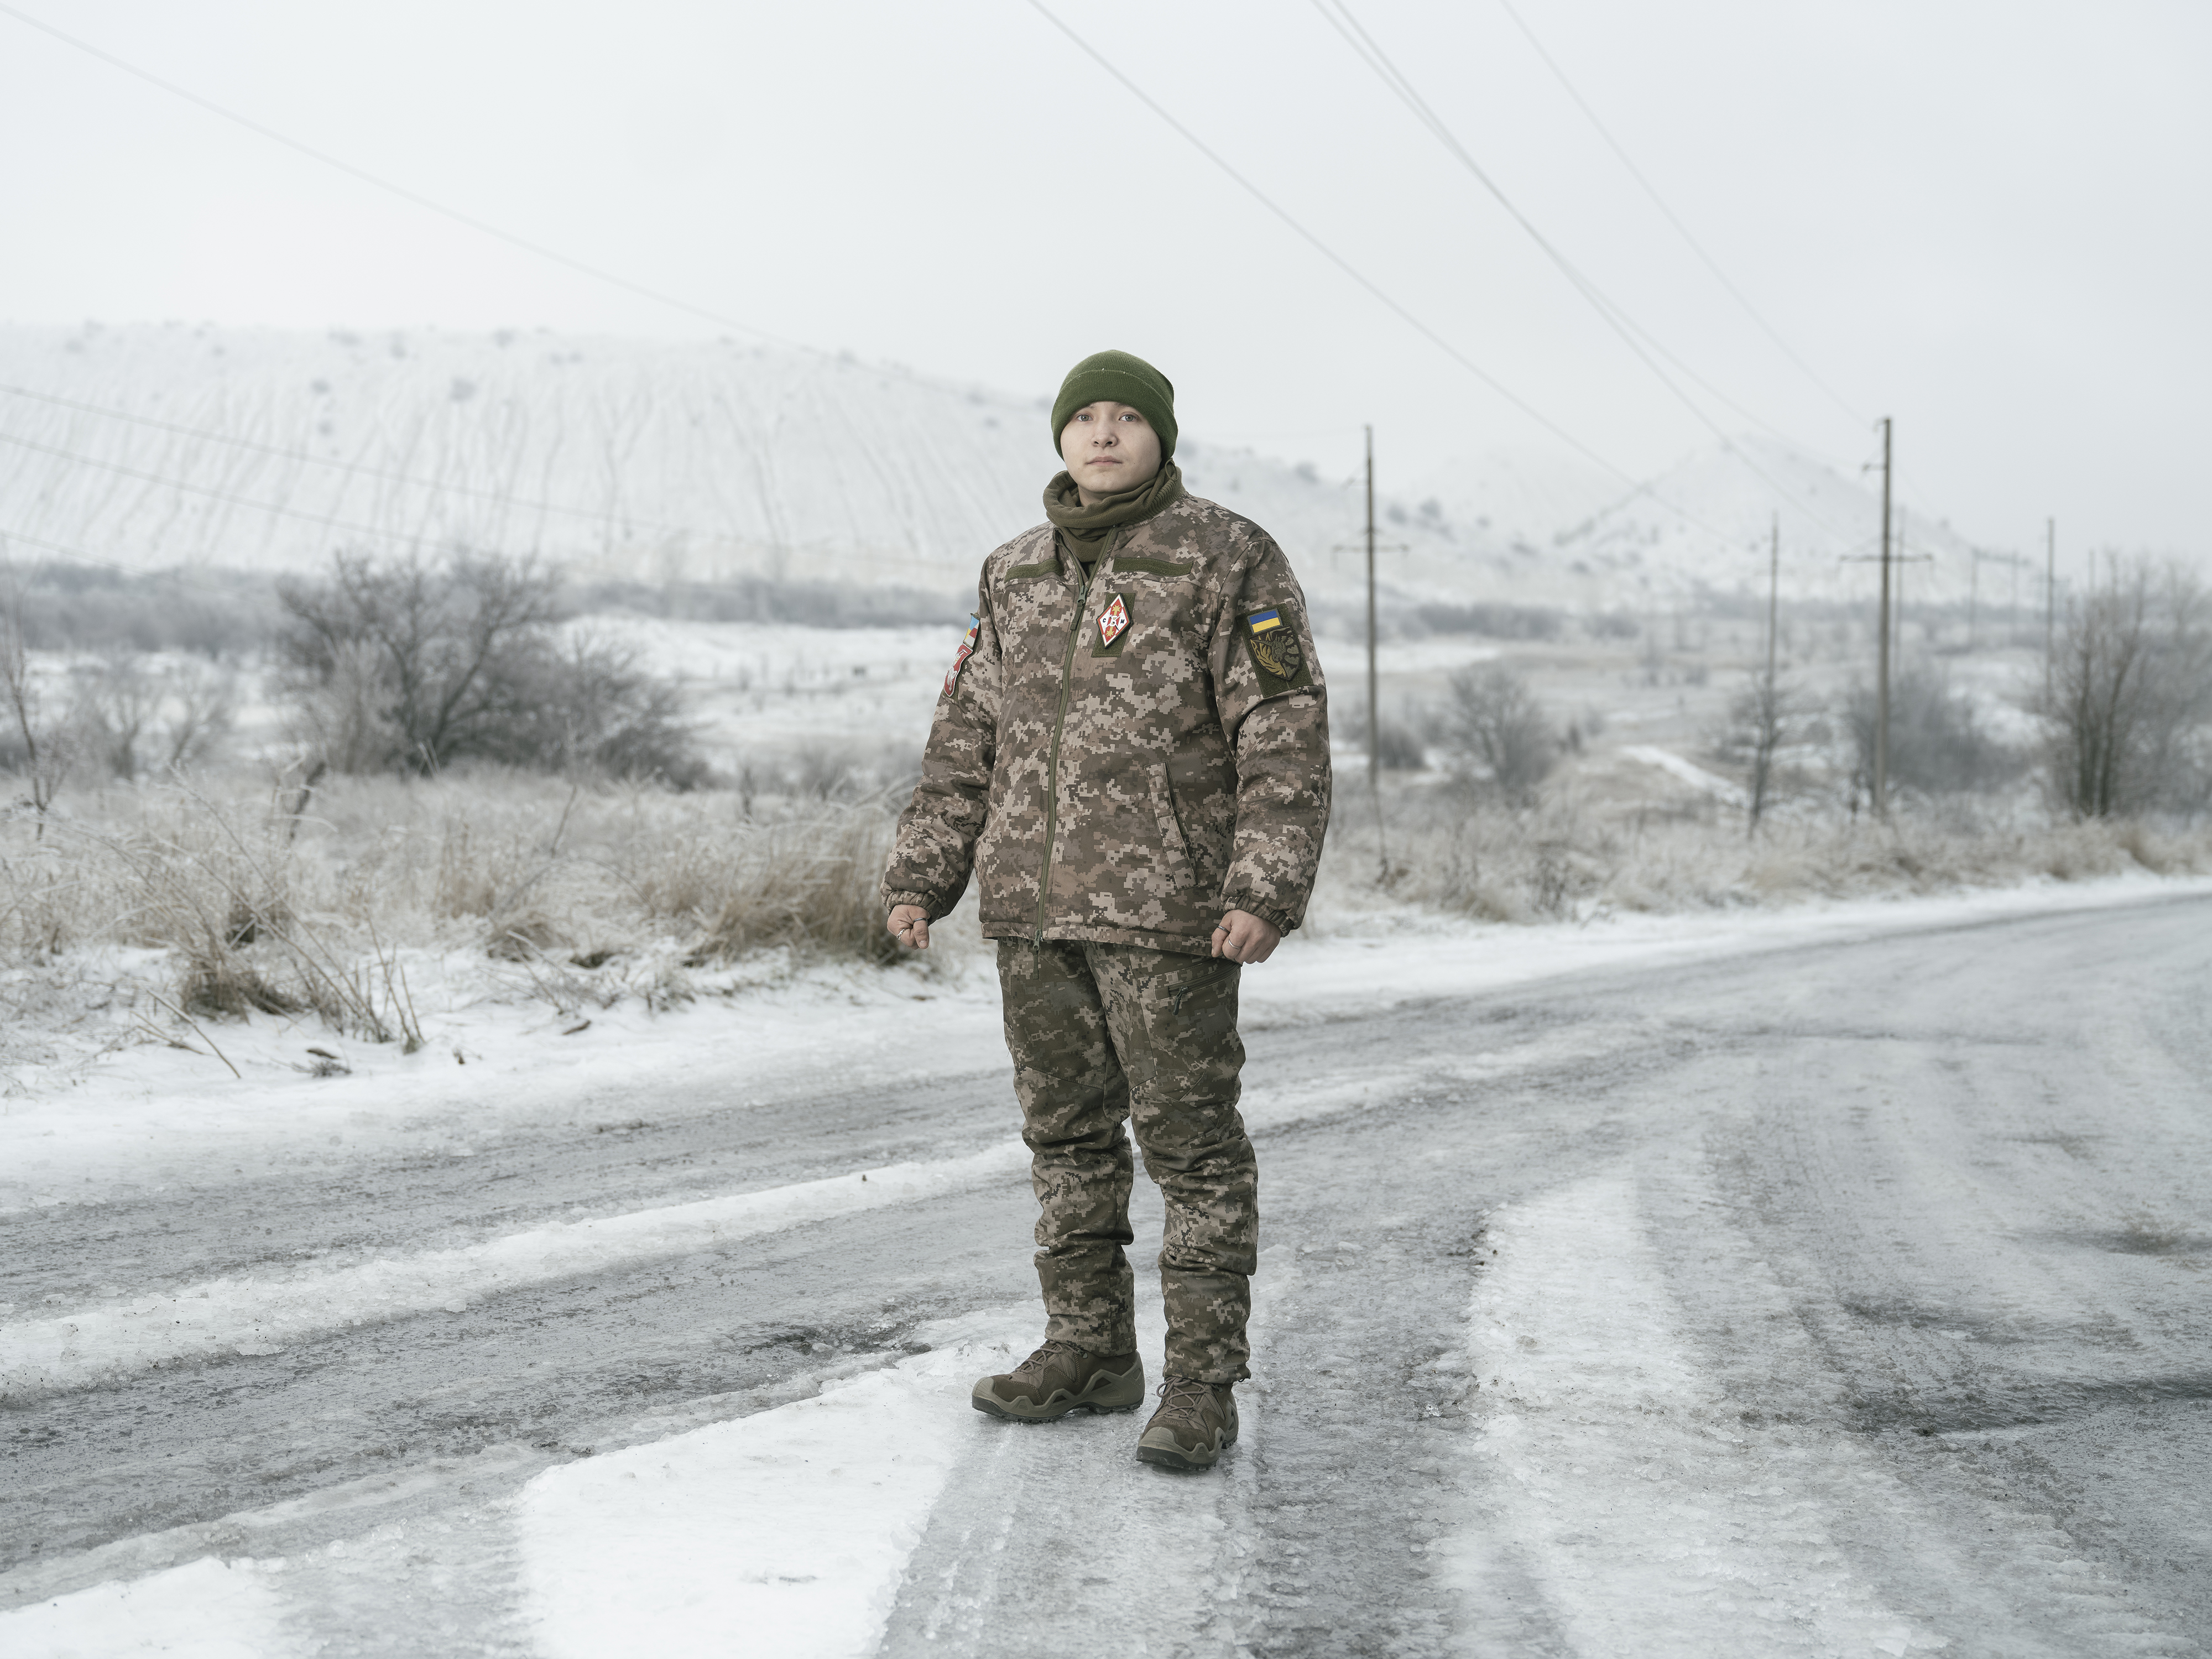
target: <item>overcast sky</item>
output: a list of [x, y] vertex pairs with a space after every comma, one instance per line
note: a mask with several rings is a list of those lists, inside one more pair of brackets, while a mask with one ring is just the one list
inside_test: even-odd
[[[3, 0], [146, 70], [451, 207], [773, 335], [1025, 393], [1048, 393], [1075, 357], [1109, 343], [1150, 356], [1176, 380], [1184, 430], [1348, 471], [1371, 420], [1387, 485], [1409, 486], [1480, 450], [1564, 446], [1300, 240], [1022, 0], [785, 4], [629, 0], [621, 6], [496, 0]], [[1351, 0], [1352, 13], [1515, 204], [1589, 282], [1685, 368], [1667, 370], [1723, 429], [1771, 428], [1847, 469], [1875, 454], [1874, 417], [1895, 416], [1901, 491], [1989, 545], [2039, 545], [2047, 513], [2072, 556], [2090, 544], [2202, 554], [2212, 547], [2202, 457], [2212, 433], [2212, 9], [2196, 0], [1950, 4], [1514, 0], [1518, 14], [1674, 211], [1816, 379], [1793, 365], [1670, 226], [1497, 0]], [[701, 337], [715, 325], [475, 233], [244, 131], [0, 13], [0, 320], [495, 327]], [[1306, 0], [1047, 0], [1055, 15], [1389, 296], [1606, 463], [1641, 477], [1710, 440], [1710, 433]]]

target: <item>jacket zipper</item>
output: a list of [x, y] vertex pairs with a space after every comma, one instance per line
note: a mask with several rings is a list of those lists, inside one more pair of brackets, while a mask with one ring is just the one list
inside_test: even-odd
[[[1039, 897], [1032, 944], [1042, 945], [1049, 896], [1051, 874], [1056, 849], [1058, 763], [1064, 724], [1071, 694], [1073, 665], [1083, 629], [1089, 590], [1095, 577], [1080, 578], [1075, 616], [1068, 638], [1064, 660], [1055, 724], [1048, 756], [1046, 838], [1041, 870]], [[1092, 568], [1097, 576], [1103, 576], [1121, 536], [1116, 530]], [[1066, 550], [1066, 556], [1081, 568], [1071, 548]]]

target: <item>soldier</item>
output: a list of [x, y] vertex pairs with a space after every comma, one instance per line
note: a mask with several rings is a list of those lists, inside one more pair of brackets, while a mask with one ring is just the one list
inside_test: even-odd
[[945, 679], [914, 798], [901, 820], [882, 890], [892, 934], [917, 950], [976, 877], [982, 934], [996, 942], [1006, 1033], [1041, 1212], [1036, 1231], [1048, 1340], [1018, 1367], [975, 1384], [976, 1409], [1025, 1421], [1136, 1407], [1146, 1396], [1134, 1330], [1127, 1119], [1166, 1205], [1165, 1236], [1158, 1262], [1169, 1333], [1159, 1406], [1139, 1439], [1138, 1457], [1174, 1468], [1206, 1468], [1237, 1435], [1232, 1384], [1248, 1376], [1249, 1278], [1257, 1263], [1256, 1164], [1240, 1114], [1237, 1000], [1241, 966], [1263, 963], [1304, 915], [1328, 819], [1331, 781], [1325, 697], [1301, 591], [1279, 545], [1251, 520], [1187, 492], [1172, 459], [1176, 434], [1171, 382], [1141, 359], [1108, 350], [1078, 363], [1054, 400], [1051, 431], [1065, 465], [1043, 494], [1048, 519], [985, 560], [975, 611]]

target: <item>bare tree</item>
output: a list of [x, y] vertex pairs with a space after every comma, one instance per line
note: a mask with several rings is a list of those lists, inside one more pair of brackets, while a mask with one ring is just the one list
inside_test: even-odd
[[[1893, 785], [1932, 797], [1991, 790], [2021, 775], [2029, 763], [2024, 753], [1997, 738], [1968, 696], [1954, 690], [1940, 667], [1923, 660], [1901, 668], [1892, 680], [1887, 773]], [[1844, 722], [1854, 752], [1854, 792], [1870, 792], [1878, 708], [1875, 690], [1863, 684], [1853, 687], [1843, 701]]]
[[389, 712], [390, 702], [382, 655], [372, 642], [349, 641], [330, 651], [317, 671], [303, 674], [294, 687], [293, 734], [325, 769], [350, 775], [396, 769], [407, 750], [406, 738]]
[[214, 664], [189, 659], [162, 665], [135, 654], [117, 652], [95, 663], [80, 665], [71, 671], [72, 696], [67, 723], [73, 751], [120, 780], [131, 780], [146, 769], [169, 770], [198, 757], [230, 725], [235, 693], [234, 675]]
[[125, 781], [136, 777], [139, 770], [139, 738], [155, 716], [161, 697], [155, 678], [136, 654], [118, 652], [95, 663], [79, 665], [71, 670], [71, 706], [69, 719], [77, 748], [99, 769]]
[[487, 733], [516, 714], [514, 670], [559, 617], [554, 577], [532, 562], [458, 552], [436, 567], [413, 557], [382, 564], [357, 551], [337, 555], [329, 582], [281, 582], [278, 599], [292, 624], [283, 643], [293, 665], [319, 684], [352, 677], [372, 707], [370, 725], [386, 729], [396, 750], [384, 763], [413, 772], [432, 772], [478, 747]]
[[196, 761], [229, 730], [235, 715], [237, 688], [235, 675], [212, 664], [188, 663], [176, 665], [165, 676], [165, 690], [160, 725], [160, 765], [171, 771]]
[[46, 715], [30, 660], [24, 625], [21, 592], [11, 570], [0, 574], [0, 679], [14, 726], [15, 769], [27, 781], [40, 835], [42, 839], [46, 817], [69, 765], [64, 734]]
[[2046, 725], [2049, 777], [2056, 797], [2078, 817], [2107, 817], [2154, 810], [2201, 811], [2212, 796], [2212, 607], [2197, 578], [2177, 565], [2156, 570], [2146, 561], [2113, 562], [2105, 578], [2068, 605], [2053, 646], [2047, 690], [2036, 705]]
[[434, 772], [464, 758], [495, 761], [532, 769], [654, 777], [686, 787], [705, 775], [681, 716], [678, 690], [641, 670], [629, 653], [600, 641], [559, 639], [555, 577], [529, 562], [459, 552], [434, 567], [414, 559], [380, 564], [357, 554], [341, 554], [327, 582], [280, 584], [280, 599], [292, 622], [283, 644], [292, 670], [300, 733], [314, 752], [339, 771]]
[[1779, 675], [1760, 670], [1730, 702], [1725, 723], [1713, 743], [1718, 757], [1744, 768], [1748, 780], [1748, 827], [1755, 831], [1766, 810], [1784, 783], [1779, 760], [1782, 750], [1796, 739], [1806, 712], [1799, 692]]
[[1447, 740], [1462, 756], [1461, 776], [1468, 782], [1488, 787], [1512, 800], [1527, 801], [1556, 764], [1559, 750], [1559, 735], [1523, 678], [1507, 668], [1495, 667], [1484, 672], [1468, 671], [1452, 678], [1441, 721]]

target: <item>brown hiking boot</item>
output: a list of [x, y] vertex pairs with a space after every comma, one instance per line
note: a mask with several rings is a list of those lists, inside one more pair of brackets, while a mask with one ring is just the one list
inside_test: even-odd
[[1239, 1424], [1231, 1383], [1211, 1384], [1187, 1378], [1167, 1377], [1158, 1388], [1161, 1404], [1140, 1436], [1137, 1455], [1140, 1461], [1175, 1469], [1194, 1470], [1211, 1468], [1224, 1448], [1237, 1442]]
[[1052, 1421], [1079, 1408], [1104, 1412], [1134, 1409], [1146, 1395], [1141, 1359], [1134, 1353], [1113, 1356], [1093, 1355], [1066, 1341], [1051, 1340], [1038, 1349], [1012, 1372], [982, 1377], [974, 1386], [970, 1401], [975, 1409], [997, 1416], [1026, 1421]]

